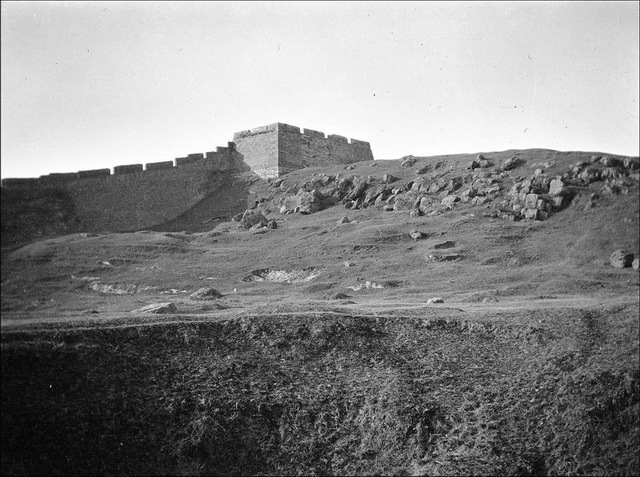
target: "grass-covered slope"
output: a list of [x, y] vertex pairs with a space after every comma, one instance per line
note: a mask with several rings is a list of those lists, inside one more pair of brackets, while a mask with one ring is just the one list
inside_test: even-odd
[[[206, 200], [163, 231], [58, 235], [36, 241], [2, 255], [2, 328], [2, 474], [15, 475], [638, 475], [639, 431], [638, 270], [611, 267], [609, 256], [617, 249], [639, 254], [639, 198], [637, 158], [600, 158], [599, 154], [531, 150], [484, 154], [490, 165], [468, 168], [475, 155], [411, 158], [296, 171], [274, 181], [243, 184], [242, 196], [269, 219], [275, 219], [278, 227], [246, 230], [229, 220], [210, 221], [209, 210], [221, 204]], [[534, 202], [549, 214], [532, 221], [518, 214], [520, 192], [531, 185], [539, 200], [551, 204], [550, 179], [563, 180], [563, 201], [557, 208]], [[160, 302], [173, 302], [176, 310], [165, 316], [131, 311]], [[224, 296], [211, 301], [194, 301], [188, 295], [202, 287], [214, 287]], [[514, 169], [501, 170], [500, 165], [515, 155], [522, 160]], [[473, 188], [483, 202], [467, 200]], [[307, 215], [295, 211], [295, 207], [309, 207]]]

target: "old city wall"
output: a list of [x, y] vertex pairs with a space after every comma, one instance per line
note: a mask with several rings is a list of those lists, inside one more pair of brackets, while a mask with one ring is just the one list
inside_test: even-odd
[[301, 130], [297, 127], [279, 123], [278, 133], [279, 147], [279, 159], [280, 173], [285, 173], [305, 167], [324, 166], [339, 164], [347, 164], [374, 159], [369, 143], [336, 135], [325, 136], [323, 132], [306, 129]]
[[239, 132], [234, 135], [234, 141], [238, 151], [243, 157], [245, 162], [259, 175], [264, 178], [275, 177], [301, 168], [317, 166], [325, 166], [339, 164], [348, 164], [361, 161], [373, 160], [373, 154], [369, 143], [336, 135], [325, 136], [323, 132], [300, 128], [282, 123], [275, 123], [270, 125]]
[[241, 131], [234, 134], [233, 141], [237, 151], [241, 156], [246, 164], [257, 174], [264, 179], [276, 177], [280, 174], [279, 170], [278, 135], [278, 123], [247, 130]]
[[369, 143], [307, 129], [303, 129], [282, 123], [268, 125], [235, 133], [233, 142], [212, 152], [193, 154], [170, 161], [142, 164], [119, 165], [111, 169], [101, 169], [49, 175], [31, 179], [2, 179], [3, 188], [28, 191], [31, 198], [37, 190], [64, 191], [70, 197], [83, 230], [92, 232], [141, 230], [173, 220], [216, 191], [223, 193], [222, 187], [230, 187], [232, 173], [251, 171], [264, 179], [273, 178], [297, 169], [374, 160]]
[[91, 232], [141, 230], [175, 218], [224, 185], [230, 174], [249, 170], [230, 142], [229, 147], [219, 147], [217, 151], [204, 154], [192, 154], [175, 160], [155, 163], [115, 166], [112, 175], [110, 169], [102, 169], [61, 174], [52, 174], [35, 179], [6, 179], [2, 181], [2, 186], [14, 189], [43, 190], [64, 190], [72, 197], [77, 215], [81, 222], [83, 230]]

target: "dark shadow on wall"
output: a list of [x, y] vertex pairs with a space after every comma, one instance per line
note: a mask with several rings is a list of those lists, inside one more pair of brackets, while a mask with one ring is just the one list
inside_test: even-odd
[[36, 190], [22, 189], [9, 189], [2, 187], [0, 200], [1, 206], [1, 239], [2, 247], [14, 247], [36, 239], [54, 235], [61, 235], [79, 232], [83, 229], [81, 222], [77, 215], [73, 200], [69, 193], [63, 190], [55, 189]]
[[222, 173], [213, 173], [212, 177], [207, 182], [207, 189], [214, 190], [194, 206], [177, 217], [162, 224], [160, 224], [149, 228], [155, 231], [173, 232], [184, 231], [193, 233], [209, 231], [221, 224], [229, 221], [236, 215], [245, 211], [249, 206], [248, 202], [250, 185], [260, 178], [254, 172], [247, 172], [240, 174]]

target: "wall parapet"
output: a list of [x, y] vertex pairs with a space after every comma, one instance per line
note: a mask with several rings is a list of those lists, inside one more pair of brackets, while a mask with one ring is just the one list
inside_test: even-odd
[[216, 152], [198, 153], [193, 153], [173, 161], [167, 161], [139, 164], [118, 165], [113, 167], [113, 174], [111, 169], [107, 168], [89, 170], [67, 173], [52, 173], [35, 178], [10, 178], [2, 179], [0, 186], [10, 188], [42, 188], [63, 187], [72, 182], [85, 179], [107, 178], [126, 174], [173, 170], [177, 170], [182, 166], [196, 164], [207, 166], [227, 172], [239, 168], [236, 152], [235, 143], [229, 141], [225, 147], [217, 147]]
[[[70, 173], [53, 173], [35, 178], [13, 178], [3, 179], [1, 183], [2, 187], [18, 188], [33, 187], [63, 187], [74, 181], [86, 179], [102, 179], [125, 174], [178, 170], [187, 166], [189, 170], [193, 167], [208, 167], [215, 170], [226, 171], [236, 170], [242, 167], [250, 167], [261, 177], [274, 177], [294, 169], [314, 165], [336, 163], [348, 163], [373, 159], [369, 142], [344, 137], [336, 134], [327, 135], [323, 132], [311, 129], [304, 129], [284, 123], [277, 122], [271, 124], [241, 131], [234, 133], [235, 140], [206, 153], [192, 153], [174, 160], [141, 164], [118, 165], [113, 168], [113, 174], [109, 168], [79, 171]], [[242, 144], [238, 149], [238, 142]]]
[[117, 174], [133, 173], [138, 172], [142, 172], [143, 170], [143, 165], [141, 164], [135, 164], [131, 165], [127, 165], [115, 166], [113, 171], [114, 175]]

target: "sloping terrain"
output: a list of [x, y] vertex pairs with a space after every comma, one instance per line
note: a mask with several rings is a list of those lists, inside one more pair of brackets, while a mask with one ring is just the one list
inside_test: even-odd
[[[608, 257], [617, 249], [640, 255], [638, 159], [591, 153], [529, 150], [382, 161], [296, 171], [276, 180], [240, 183], [241, 195], [278, 228], [243, 228], [238, 221], [209, 220], [206, 200], [177, 221], [151, 232], [58, 235], [25, 245], [2, 258], [2, 474], [36, 474], [413, 475], [626, 475], [639, 473], [638, 270], [612, 267]], [[169, 314], [147, 314], [134, 310], [169, 301], [176, 306]], [[216, 288], [223, 296], [209, 300], [190, 299], [190, 294], [204, 287]]]

